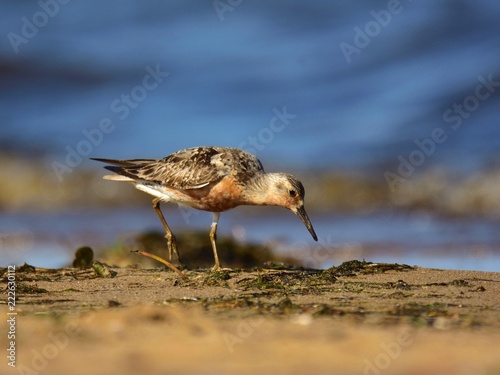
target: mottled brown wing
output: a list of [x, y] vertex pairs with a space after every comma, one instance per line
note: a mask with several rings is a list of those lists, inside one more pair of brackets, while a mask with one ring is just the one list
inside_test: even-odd
[[170, 155], [165, 158], [158, 161], [154, 170], [147, 170], [147, 167], [143, 168], [152, 178], [161, 180], [165, 185], [183, 189], [192, 189], [202, 187], [219, 180], [227, 176], [232, 175], [240, 182], [244, 182], [256, 174], [264, 172], [260, 161], [254, 156], [240, 149], [216, 146], [206, 146], [204, 147], [198, 147], [182, 150]]
[[255, 174], [264, 172], [262, 166], [256, 157], [239, 149], [213, 146], [184, 149], [159, 160], [147, 160], [139, 159], [122, 161], [106, 159], [95, 159], [100, 161], [110, 163], [116, 166], [106, 166], [105, 168], [121, 175], [137, 180], [154, 182], [180, 189], [196, 189], [217, 181], [233, 173], [238, 180], [242, 180]]
[[228, 166], [222, 166], [212, 163], [212, 158], [219, 154], [219, 151], [211, 147], [198, 147], [179, 151], [140, 169], [138, 175], [140, 179], [159, 182], [165, 185], [180, 189], [193, 189], [202, 187], [219, 180], [228, 175], [229, 170]]
[[191, 189], [203, 187], [224, 177], [225, 172], [211, 164], [211, 157], [219, 153], [218, 151], [211, 148], [194, 148], [182, 150], [168, 156], [160, 160], [142, 159], [127, 160], [95, 159], [102, 162], [113, 164], [112, 166], [106, 166], [105, 168], [120, 175], [128, 177], [134, 180], [152, 182], [181, 189]]

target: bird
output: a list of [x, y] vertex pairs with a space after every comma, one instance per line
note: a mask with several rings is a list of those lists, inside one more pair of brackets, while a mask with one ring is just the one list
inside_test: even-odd
[[287, 173], [266, 173], [260, 160], [252, 154], [241, 149], [221, 146], [203, 146], [183, 149], [161, 159], [140, 159], [120, 160], [100, 158], [91, 159], [108, 164], [104, 168], [115, 174], [102, 177], [108, 180], [133, 183], [137, 189], [153, 196], [152, 205], [164, 228], [171, 262], [173, 253], [181, 264], [175, 236], [166, 221], [160, 207], [160, 202], [168, 202], [214, 213], [209, 235], [215, 262], [213, 270], [221, 270], [216, 244], [217, 228], [221, 212], [229, 210], [241, 205], [278, 206], [289, 209], [300, 218], [315, 241], [319, 241], [304, 207], [305, 190], [302, 183], [292, 175]]

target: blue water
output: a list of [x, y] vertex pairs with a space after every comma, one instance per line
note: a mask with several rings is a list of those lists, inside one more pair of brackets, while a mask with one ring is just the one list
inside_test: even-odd
[[[471, 269], [487, 271], [500, 271], [500, 234], [497, 224], [488, 220], [464, 219], [448, 220], [427, 214], [383, 212], [368, 214], [322, 216], [310, 215], [320, 241], [314, 243], [306, 229], [297, 217], [281, 208], [241, 208], [222, 214], [218, 234], [232, 236], [239, 240], [266, 243], [279, 253], [289, 256], [309, 267], [324, 268], [352, 259], [364, 259], [377, 262], [394, 262], [429, 267], [456, 269]], [[27, 263], [44, 267], [61, 267], [71, 263], [74, 251], [80, 246], [89, 245], [98, 251], [104, 247], [118, 243], [133, 246], [132, 239], [140, 233], [149, 230], [163, 231], [156, 215], [150, 207], [136, 207], [117, 210], [81, 211], [48, 215], [44, 214], [15, 214], [8, 217], [0, 216], [0, 224], [9, 235], [0, 236], [0, 265]], [[209, 213], [191, 210], [180, 210], [174, 206], [168, 206], [164, 211], [171, 228], [176, 232], [182, 229], [198, 229], [207, 231], [207, 245], [211, 217]]]
[[[214, 144], [240, 147], [256, 153], [269, 169], [352, 170], [380, 176], [387, 170], [395, 171], [400, 155], [406, 159], [418, 147], [415, 142], [431, 139], [440, 128], [442, 135], [417, 169], [417, 173], [438, 165], [466, 175], [500, 163], [499, 93], [500, 89], [500, 5], [494, 0], [406, 1], [397, 3], [384, 1], [243, 1], [223, 12], [214, 8], [213, 2], [177, 1], [157, 2], [74, 0], [63, 5], [49, 0], [42, 4], [53, 4], [44, 10], [39, 2], [4, 1], [0, 9], [0, 148], [45, 160], [54, 180], [63, 182], [67, 174], [58, 175], [50, 168], [56, 162], [68, 165], [67, 154], [75, 151], [82, 158], [68, 168], [102, 168], [89, 161], [89, 157], [133, 158], [158, 158], [185, 147]], [[320, 219], [318, 232], [342, 242], [385, 245], [394, 242], [419, 264], [415, 251], [422, 253], [430, 246], [450, 247], [462, 243], [487, 249], [486, 254], [498, 254], [498, 241], [493, 222], [480, 218], [459, 223], [442, 219], [423, 236], [404, 234], [415, 224], [409, 216], [384, 222], [385, 212], [374, 216], [354, 219], [334, 216]], [[56, 241], [64, 251], [80, 243], [82, 222], [99, 219], [99, 215], [81, 213], [72, 217], [1, 214], [3, 253], [19, 229], [33, 232], [36, 244], [53, 250]], [[40, 239], [39, 225], [50, 221], [50, 229], [65, 228], [70, 240]], [[91, 225], [105, 243], [122, 228], [142, 229], [116, 218], [104, 234]], [[295, 232], [273, 224], [273, 230], [294, 241], [302, 229], [299, 221]], [[478, 269], [498, 269], [498, 259], [491, 256], [472, 266]], [[444, 255], [437, 265], [449, 266]], [[270, 232], [255, 239], [268, 241]], [[418, 246], [409, 246], [416, 239]]]
[[[471, 101], [459, 128], [453, 129], [456, 119], [443, 120], [446, 111], [475, 93], [479, 76], [500, 83], [500, 6], [496, 0], [468, 1], [402, 1], [389, 17], [387, 1], [317, 1], [313, 3], [303, 1], [243, 2], [220, 17], [211, 2], [175, 1], [147, 3], [111, 0], [105, 2], [89, 1], [64, 4], [26, 43], [9, 42], [9, 32], [23, 37], [23, 17], [32, 22], [42, 10], [36, 2], [4, 2], [0, 14], [0, 41], [2, 126], [1, 144], [50, 152], [49, 160], [62, 160], [68, 146], [75, 148], [83, 139], [82, 130], [96, 129], [103, 118], [112, 119], [114, 130], [90, 151], [90, 156], [135, 157], [160, 157], [187, 146], [210, 144], [238, 146], [256, 136], [259, 156], [269, 160], [286, 154], [279, 162], [301, 167], [358, 168], [398, 163], [396, 156], [415, 150], [415, 138], [428, 138], [436, 127], [444, 128], [448, 137], [421, 168], [441, 163], [463, 171], [471, 171], [499, 160], [500, 130], [497, 123], [500, 100], [497, 85], [487, 100]], [[148, 66], [170, 74], [151, 91], [140, 90]], [[273, 108], [284, 109], [294, 116], [280, 132], [266, 133], [274, 116]], [[372, 34], [360, 42], [355, 27]], [[347, 55], [340, 46], [348, 44], [358, 51]], [[133, 96], [129, 106], [121, 101], [122, 94]], [[372, 12], [382, 14], [377, 27]]]

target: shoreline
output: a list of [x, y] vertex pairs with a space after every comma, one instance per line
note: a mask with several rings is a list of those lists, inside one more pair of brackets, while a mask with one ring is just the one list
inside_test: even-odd
[[[500, 361], [496, 352], [500, 338], [500, 273], [492, 272], [445, 270], [352, 261], [327, 270], [279, 269], [236, 269], [215, 273], [204, 270], [184, 270], [189, 280], [184, 282], [174, 273], [159, 269], [113, 268], [114, 277], [99, 277], [93, 269], [37, 269], [26, 265], [16, 270], [17, 365], [41, 374], [74, 374], [119, 372], [123, 374], [172, 372], [183, 374], [198, 372], [223, 374], [262, 371], [280, 373], [338, 373], [383, 374], [456, 373], [467, 369], [476, 374], [491, 374], [500, 372]], [[9, 348], [3, 334], [0, 340], [1, 348]], [[6, 373], [18, 373], [8, 367]]]

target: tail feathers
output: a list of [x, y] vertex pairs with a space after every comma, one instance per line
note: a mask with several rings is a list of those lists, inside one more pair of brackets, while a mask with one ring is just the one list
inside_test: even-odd
[[135, 180], [133, 178], [125, 176], [119, 175], [106, 175], [102, 178], [106, 180], [120, 181], [129, 182], [134, 182]]
[[156, 161], [152, 159], [142, 159], [124, 160], [120, 160], [100, 158], [93, 158], [91, 159], [113, 165], [108, 165], [104, 167], [106, 169], [112, 172], [116, 173], [116, 175], [107, 175], [103, 177], [104, 179], [117, 181], [121, 181], [132, 182], [138, 180], [138, 170], [142, 167]]
[[127, 167], [137, 167], [149, 164], [153, 162], [157, 161], [157, 159], [141, 159], [119, 160], [113, 159], [99, 158], [91, 158], [91, 160], [93, 160], [101, 162], [118, 166]]

